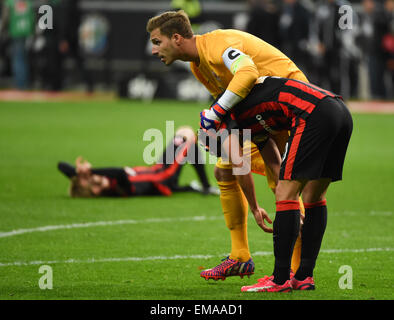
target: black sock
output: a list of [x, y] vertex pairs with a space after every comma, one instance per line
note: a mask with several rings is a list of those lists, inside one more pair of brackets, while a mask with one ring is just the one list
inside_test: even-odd
[[325, 201], [308, 204], [304, 202], [305, 208], [305, 215], [301, 238], [302, 239], [301, 254], [301, 259], [300, 266], [296, 273], [295, 278], [298, 280], [303, 280], [308, 277], [313, 277], [313, 272], [320, 249], [327, 222], [327, 209]]
[[273, 274], [274, 276], [274, 282], [278, 284], [282, 284], [289, 280], [290, 274], [292, 252], [299, 233], [300, 221], [300, 216], [299, 201], [278, 201], [276, 204], [276, 215], [273, 226], [273, 237], [274, 247], [275, 265]]

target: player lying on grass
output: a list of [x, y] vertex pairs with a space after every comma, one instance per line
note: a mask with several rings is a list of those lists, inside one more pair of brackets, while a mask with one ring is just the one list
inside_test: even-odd
[[[230, 122], [235, 122], [239, 129], [251, 129], [251, 139], [258, 147], [267, 166], [274, 170], [279, 170], [279, 181], [275, 191], [276, 203], [276, 214], [273, 226], [273, 239], [275, 263], [273, 274], [260, 279], [255, 285], [242, 287], [242, 292], [282, 292], [295, 290], [311, 290], [315, 288], [313, 273], [327, 223], [326, 191], [330, 183], [342, 179], [343, 165], [353, 126], [352, 118], [350, 113], [340, 97], [319, 87], [300, 81], [275, 77], [262, 77], [244, 100], [228, 111], [226, 117], [230, 115], [232, 121], [216, 122], [213, 129], [204, 129], [204, 112], [201, 113], [201, 125], [203, 132], [215, 137], [224, 130], [219, 128], [229, 127]], [[291, 275], [290, 270], [293, 248], [299, 232], [300, 216], [299, 195], [302, 195], [305, 207], [305, 218], [303, 222], [302, 233], [301, 259], [300, 266], [295, 275]], [[244, 160], [241, 148], [234, 148], [239, 142], [237, 135], [231, 134], [223, 138], [223, 151], [229, 155], [230, 163], [241, 164]], [[250, 173], [237, 177], [253, 212], [260, 208], [257, 202], [252, 177]], [[271, 138], [281, 130], [291, 130], [285, 153], [279, 169], [277, 164], [281, 154]], [[257, 222], [263, 222], [261, 217], [256, 217]], [[219, 129], [218, 134], [215, 129]]]
[[[150, 34], [150, 39], [152, 43], [152, 54], [156, 56], [166, 65], [171, 65], [175, 60], [189, 61], [191, 70], [196, 79], [201, 82], [215, 99], [221, 96], [217, 101], [216, 108], [208, 111], [204, 116], [207, 122], [216, 120], [221, 111], [230, 108], [247, 96], [259, 76], [277, 76], [307, 81], [306, 77], [291, 60], [275, 47], [248, 33], [237, 30], [217, 30], [201, 35], [194, 35], [188, 16], [181, 10], [176, 12], [172, 11], [163, 13], [150, 19], [147, 24], [147, 30]], [[215, 174], [220, 190], [220, 199], [225, 221], [231, 240], [231, 252], [229, 257], [216, 267], [201, 272], [201, 277], [208, 279], [224, 279], [229, 276], [250, 275], [254, 273], [255, 266], [249, 248], [247, 227], [248, 205], [237, 180], [232, 173], [232, 168], [219, 158], [215, 167]], [[279, 177], [266, 168], [257, 147], [253, 143], [250, 151], [252, 171], [257, 174], [266, 175], [269, 187], [274, 191]], [[274, 137], [282, 153], [289, 133], [285, 130]], [[300, 239], [294, 251], [292, 269], [297, 270], [300, 259]]]
[[[80, 157], [76, 159], [76, 167], [64, 162], [58, 162], [58, 169], [71, 180], [70, 195], [73, 197], [124, 197], [148, 195], [160, 195], [169, 196], [174, 192], [191, 191], [200, 192], [204, 194], [210, 194], [219, 195], [219, 190], [211, 186], [208, 181], [205, 170], [205, 165], [200, 163], [201, 159], [200, 153], [193, 130], [188, 127], [181, 127], [176, 132], [174, 137], [170, 142], [163, 154], [161, 160], [155, 165], [147, 167], [101, 168], [92, 168], [91, 164]], [[195, 169], [201, 183], [193, 182], [187, 186], [179, 186], [179, 176], [182, 168], [188, 158], [188, 153], [195, 157], [191, 162]], [[171, 156], [166, 156], [169, 152]]]

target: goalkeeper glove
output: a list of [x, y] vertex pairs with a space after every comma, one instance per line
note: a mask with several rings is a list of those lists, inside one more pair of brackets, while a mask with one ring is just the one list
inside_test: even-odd
[[227, 110], [223, 107], [217, 102], [216, 102], [211, 106], [210, 110], [213, 110], [217, 117], [221, 120], [227, 115]]
[[207, 130], [212, 129], [216, 130], [219, 128], [221, 121], [221, 120], [212, 109], [208, 110], [207, 108], [200, 113], [200, 127]]
[[227, 110], [221, 106], [218, 102], [215, 102], [210, 108], [208, 111], [207, 109], [200, 113], [201, 122], [200, 123], [200, 127], [207, 130], [212, 129], [218, 130], [221, 122], [223, 119], [227, 114]]

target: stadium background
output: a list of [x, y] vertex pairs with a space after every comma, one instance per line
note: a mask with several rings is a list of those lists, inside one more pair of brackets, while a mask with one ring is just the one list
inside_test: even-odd
[[[145, 30], [146, 20], [159, 12], [184, 5], [183, 1], [109, 1], [81, 0], [74, 11], [56, 10], [53, 30], [36, 30], [26, 40], [26, 59], [29, 77], [25, 87], [16, 86], [12, 65], [13, 57], [12, 40], [3, 29], [0, 42], [0, 299], [188, 299], [227, 300], [262, 299], [259, 295], [240, 295], [240, 286], [253, 280], [228, 279], [222, 283], [206, 283], [199, 278], [200, 270], [217, 263], [225, 254], [229, 245], [218, 198], [195, 195], [176, 195], [171, 198], [154, 197], [135, 199], [70, 199], [67, 194], [68, 182], [55, 169], [59, 160], [72, 161], [81, 154], [97, 166], [143, 165], [142, 155], [146, 142], [141, 138], [148, 128], [157, 128], [165, 132], [165, 120], [173, 120], [176, 126], [187, 124], [197, 129], [199, 111], [209, 105], [210, 97], [181, 62], [167, 68], [150, 55], [148, 36]], [[309, 19], [288, 18], [288, 1], [201, 1], [201, 11], [192, 20], [198, 34], [217, 28], [233, 28], [251, 31], [285, 51], [305, 71], [310, 81], [342, 94], [353, 112], [355, 128], [345, 168], [344, 182], [334, 185], [330, 191], [330, 220], [317, 270], [320, 285], [314, 293], [298, 293], [292, 296], [271, 296], [266, 299], [393, 299], [393, 197], [394, 151], [392, 147], [394, 125], [392, 19], [387, 19], [385, 33], [371, 33], [365, 15], [366, 1], [339, 2], [353, 7], [353, 28], [349, 30], [324, 29], [329, 1], [300, 1]], [[258, 267], [258, 277], [272, 270], [272, 238], [261, 233], [250, 218], [250, 242]], [[38, 268], [45, 264], [52, 265], [54, 272], [54, 290], [40, 290]], [[338, 287], [338, 268], [349, 264], [354, 270], [353, 290], [344, 290]], [[265, 178], [255, 177], [261, 203], [272, 215], [274, 211], [273, 197], [267, 190]], [[61, 54], [53, 51], [63, 39], [56, 32], [58, 24], [65, 25], [66, 40], [77, 45], [77, 51], [66, 50]], [[331, 45], [318, 40], [336, 39], [332, 56], [322, 55], [321, 47]], [[55, 8], [63, 1], [32, 1], [36, 20], [39, 6], [48, 3]], [[186, 183], [195, 178], [194, 172], [187, 165], [181, 180]], [[383, 21], [384, 1], [376, 1], [377, 16]], [[213, 164], [209, 164], [206, 170], [213, 183]], [[376, 46], [389, 32], [384, 46]], [[295, 32], [299, 28], [308, 30], [306, 35]], [[372, 79], [379, 79], [378, 89]]]
[[[86, 89], [90, 91], [106, 91], [115, 92], [122, 97], [149, 99], [158, 98], [175, 98], [185, 100], [208, 100], [209, 96], [190, 74], [185, 64], [179, 63], [167, 68], [151, 55], [148, 37], [144, 27], [148, 18], [162, 11], [181, 7], [188, 10], [196, 33], [203, 33], [216, 28], [232, 28], [244, 30], [263, 38], [289, 55], [308, 76], [311, 82], [341, 93], [345, 98], [366, 99], [393, 99], [393, 57], [394, 53], [392, 12], [388, 11], [390, 1], [370, 0], [349, 2], [324, 0], [320, 1], [305, 0], [299, 1], [290, 0], [278, 1], [261, 0], [239, 1], [188, 1], [184, 0], [162, 1], [140, 1], [114, 0], [108, 1], [82, 0], [65, 2], [54, 0], [33, 2], [36, 21], [44, 15], [38, 13], [38, 7], [44, 4], [52, 5], [54, 14], [54, 30], [37, 30], [27, 37], [27, 66], [30, 75], [26, 88], [39, 90]], [[12, 40], [3, 29], [0, 45], [1, 54], [0, 65], [0, 88], [12, 87]], [[342, 5], [350, 6], [352, 10], [351, 20], [343, 20], [352, 26], [348, 29], [339, 29], [341, 14], [337, 12]], [[70, 49], [61, 53], [52, 48], [63, 41], [68, 41]], [[55, 61], [57, 73], [50, 69]], [[187, 6], [190, 2], [198, 5]], [[346, 14], [349, 9], [343, 9]]]

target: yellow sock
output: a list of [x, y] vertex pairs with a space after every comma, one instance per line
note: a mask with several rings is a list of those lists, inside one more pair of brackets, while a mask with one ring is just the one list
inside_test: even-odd
[[230, 258], [245, 262], [249, 260], [251, 256], [249, 251], [247, 229], [248, 205], [247, 201], [237, 181], [233, 180], [234, 181], [219, 181], [218, 183], [220, 190], [220, 198], [226, 225], [230, 231], [231, 239], [231, 251]]
[[299, 235], [294, 246], [293, 253], [291, 261], [291, 270], [295, 273], [298, 269], [300, 264], [301, 256], [301, 236]]
[[[302, 243], [301, 238], [301, 234], [299, 234], [294, 247], [293, 252], [291, 263], [291, 269], [295, 274], [298, 269], [300, 264], [301, 256], [301, 245]], [[305, 210], [302, 199], [301, 198], [299, 199], [300, 205], [300, 211], [303, 216], [305, 215]]]

